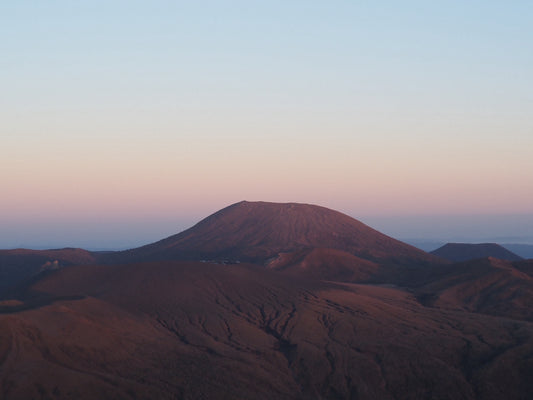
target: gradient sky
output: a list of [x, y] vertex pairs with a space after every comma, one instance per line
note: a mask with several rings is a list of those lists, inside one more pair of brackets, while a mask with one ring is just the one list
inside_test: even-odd
[[62, 246], [105, 248], [136, 246], [181, 231], [208, 214], [239, 200], [293, 201], [319, 204], [342, 211], [397, 237], [447, 236], [455, 232], [444, 222], [456, 219], [456, 236], [465, 231], [464, 221], [479, 221], [470, 237], [512, 236], [516, 220], [519, 241], [533, 241], [533, 5], [531, 1], [266, 1], [53, 1], [22, 0], [0, 2], [0, 241], [0, 248]]

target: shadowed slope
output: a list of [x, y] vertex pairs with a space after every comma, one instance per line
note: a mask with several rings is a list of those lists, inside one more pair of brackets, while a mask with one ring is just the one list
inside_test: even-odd
[[61, 268], [67, 266], [92, 264], [97, 261], [97, 254], [82, 249], [72, 248], [64, 248], [66, 249], [43, 250], [14, 249], [12, 250], [0, 250], [0, 297], [3, 290], [15, 285], [43, 271]]
[[313, 248], [327, 248], [341, 250], [364, 259], [394, 262], [435, 262], [437, 258], [411, 246], [391, 238], [344, 214], [322, 207], [311, 205], [290, 203], [284, 204], [261, 202], [241, 202], [230, 206], [206, 218], [193, 227], [181, 233], [155, 243], [135, 249], [115, 254], [110, 258], [111, 262], [176, 259], [245, 261], [262, 264], [281, 253], [290, 253]]
[[522, 258], [503, 247], [497, 244], [493, 243], [472, 244], [466, 243], [447, 243], [447, 244], [431, 252], [431, 254], [438, 256], [451, 261], [458, 262], [481, 258], [492, 257], [509, 261], [517, 261], [522, 260]]
[[369, 280], [381, 272], [381, 266], [374, 262], [357, 257], [347, 252], [341, 250], [322, 248], [314, 248], [290, 253], [282, 253], [277, 257], [268, 261], [266, 265], [269, 268], [295, 276], [305, 276], [317, 279], [344, 282], [363, 282]]
[[533, 326], [528, 323], [461, 312], [422, 307], [408, 292], [367, 285], [335, 284], [297, 279], [255, 266], [230, 266], [185, 262], [157, 262], [133, 265], [74, 267], [54, 272], [34, 285], [32, 290], [45, 297], [86, 296], [80, 301], [61, 301], [29, 311], [0, 316], [0, 385], [4, 399], [51, 397], [57, 399], [123, 398], [194, 399], [202, 398], [277, 399], [376, 399], [410, 399], [429, 398], [452, 399], [519, 399], [533, 393], [530, 371], [533, 367]]
[[489, 258], [473, 260], [442, 267], [433, 271], [425, 277], [426, 283], [417, 289], [419, 296], [426, 305], [451, 308], [462, 308], [470, 311], [533, 321], [533, 261], [510, 262], [489, 257]]
[[504, 247], [512, 252], [525, 259], [533, 259], [533, 244], [516, 244], [506, 243], [502, 245]]

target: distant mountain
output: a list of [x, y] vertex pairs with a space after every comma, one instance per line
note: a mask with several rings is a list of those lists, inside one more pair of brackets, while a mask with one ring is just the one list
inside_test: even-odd
[[0, 271], [17, 289], [3, 291], [0, 303], [0, 398], [8, 400], [39, 398], [70, 399], [283, 399], [405, 399], [426, 398], [478, 400], [521, 399], [533, 397], [533, 261], [505, 261], [494, 258], [483, 258], [454, 264], [389, 237], [344, 214], [318, 206], [290, 203], [240, 202], [215, 213], [188, 230], [152, 244], [122, 252], [95, 253], [79, 249], [37, 251], [13, 250], [0, 252]]
[[81, 249], [32, 250], [20, 249], [0, 251], [0, 299], [6, 291], [45, 270], [56, 269], [74, 265], [131, 263], [146, 261], [173, 260], [191, 260], [221, 263], [251, 262], [293, 275], [297, 274], [321, 279], [351, 282], [366, 281], [377, 274], [379, 269], [386, 265], [404, 266], [425, 265], [444, 261], [421, 250], [387, 236], [344, 214], [322, 207], [309, 204], [253, 202], [244, 201], [227, 207], [208, 217], [189, 229], [155, 243], [125, 251], [92, 252]]
[[97, 253], [90, 252], [86, 250], [74, 248], [63, 248], [65, 249], [43, 250], [15, 249], [11, 250], [0, 250], [0, 292], [4, 289], [15, 285], [43, 271], [61, 268], [66, 266], [94, 264], [98, 258]]
[[278, 257], [318, 248], [340, 250], [359, 258], [376, 262], [413, 263], [422, 263], [435, 262], [439, 259], [414, 247], [389, 237], [342, 213], [314, 205], [290, 203], [248, 202], [244, 201], [225, 208], [206, 218], [188, 230], [155, 243], [131, 250], [111, 254], [107, 261], [112, 263], [121, 262], [167, 260], [177, 259], [188, 260], [203, 260], [252, 262], [266, 265]]
[[465, 243], [449, 243], [431, 252], [431, 254], [451, 261], [458, 262], [481, 258], [492, 257], [504, 260], [513, 261], [517, 261], [522, 260], [522, 258], [503, 247], [494, 243], [473, 244]]

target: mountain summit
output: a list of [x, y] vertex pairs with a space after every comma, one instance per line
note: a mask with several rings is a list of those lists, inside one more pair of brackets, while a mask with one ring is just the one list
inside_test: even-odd
[[418, 249], [380, 233], [359, 221], [344, 214], [320, 206], [295, 203], [278, 203], [242, 201], [227, 207], [213, 214], [186, 231], [149, 245], [117, 253], [112, 256], [114, 262], [182, 259], [189, 260], [242, 261], [263, 264], [283, 253], [291, 253], [318, 248], [323, 248], [339, 250], [370, 261], [418, 262], [435, 261], [436, 258]]
[[454, 262], [458, 262], [481, 258], [492, 257], [504, 260], [513, 261], [519, 261], [523, 259], [500, 245], [493, 243], [469, 244], [471, 243], [448, 243], [443, 246], [431, 252], [431, 254], [435, 255]]

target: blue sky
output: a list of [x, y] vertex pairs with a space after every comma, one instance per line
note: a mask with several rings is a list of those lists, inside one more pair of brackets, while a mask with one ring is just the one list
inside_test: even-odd
[[[179, 231], [199, 218], [238, 200], [298, 201], [325, 205], [362, 219], [389, 218], [391, 234], [411, 233], [415, 222], [398, 225], [393, 218], [451, 215], [533, 215], [532, 121], [533, 91], [533, 3], [524, 1], [421, 2], [217, 1], [182, 2], [168, 1], [19, 1], [0, 4], [0, 86], [0, 125], [3, 155], [0, 161], [0, 180], [4, 186], [0, 215], [0, 247], [46, 243], [100, 247], [127, 246]], [[495, 217], [494, 230], [510, 230]], [[144, 227], [144, 234], [131, 226]], [[44, 231], [50, 239], [39, 239]]]

